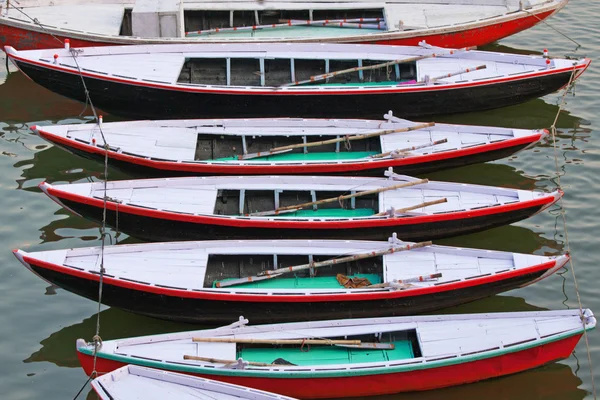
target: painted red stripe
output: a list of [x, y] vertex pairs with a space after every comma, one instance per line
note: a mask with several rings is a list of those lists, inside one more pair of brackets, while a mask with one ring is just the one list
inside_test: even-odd
[[[405, 290], [370, 293], [310, 294], [286, 295], [270, 294], [272, 295], [201, 292], [159, 287], [108, 277], [103, 278], [104, 284], [110, 285], [136, 291], [163, 295], [171, 297], [220, 301], [277, 303], [286, 302], [332, 302], [355, 301], [384, 300], [427, 295], [454, 290], [463, 289], [496, 282], [542, 271], [550, 270], [556, 266], [557, 261], [553, 260], [545, 263], [525, 268], [472, 279], [435, 286]], [[99, 275], [40, 260], [28, 255], [24, 255], [23, 260], [31, 265], [86, 280], [99, 282]], [[240, 292], [245, 289], [239, 288]]]
[[36, 61], [22, 57], [17, 54], [6, 54], [10, 58], [31, 65], [72, 75], [84, 76], [102, 81], [114, 82], [127, 85], [180, 92], [222, 95], [241, 95], [286, 96], [309, 95], [323, 96], [338, 95], [348, 95], [352, 96], [358, 94], [362, 95], [395, 94], [423, 92], [429, 92], [433, 93], [475, 87], [485, 86], [509, 82], [534, 79], [539, 77], [553, 75], [573, 71], [573, 69], [584, 72], [591, 61], [585, 57], [586, 63], [574, 67], [547, 69], [534, 72], [500, 78], [491, 79], [483, 81], [413, 87], [399, 86], [378, 89], [369, 87], [346, 88], [342, 90], [332, 90], [322, 91], [317, 88], [310, 90], [289, 90], [223, 89], [207, 87], [187, 87], [174, 84], [161, 84], [109, 76], [85, 71], [79, 71], [74, 68], [67, 68], [47, 62]]
[[[359, 36], [353, 36], [349, 42], [391, 45], [415, 45], [424, 40], [428, 43], [437, 46], [455, 48], [485, 45], [529, 28], [552, 15], [567, 3], [562, 3], [549, 10], [536, 13], [515, 13], [463, 25], [431, 30], [425, 29], [410, 31], [371, 34]], [[62, 40], [70, 38], [72, 47], [83, 47], [130, 44], [143, 44], [144, 40], [127, 37], [117, 36], [110, 37], [92, 34], [69, 32], [59, 29], [48, 28], [42, 29], [33, 24], [12, 20], [1, 19], [0, 24], [0, 46], [10, 45], [21, 50], [55, 48], [60, 45], [51, 34]], [[341, 38], [330, 38], [333, 43]], [[173, 42], [190, 43], [190, 40]], [[320, 42], [328, 39], [319, 38]], [[155, 42], [160, 43], [160, 39]], [[432, 31], [436, 33], [427, 33]]]
[[[540, 140], [544, 133], [540, 132], [529, 136], [504, 140], [499, 142], [475, 146], [464, 149], [452, 150], [399, 159], [347, 162], [339, 164], [315, 164], [262, 165], [258, 166], [248, 165], [218, 165], [165, 161], [157, 161], [115, 152], [110, 149], [107, 154], [112, 159], [158, 170], [188, 172], [212, 174], [290, 174], [317, 173], [330, 173], [356, 171], [391, 167], [396, 167], [428, 163], [475, 155], [527, 144], [532, 144]], [[99, 147], [66, 138], [43, 130], [43, 127], [36, 127], [36, 131], [42, 138], [59, 145], [68, 146], [92, 154], [105, 156], [105, 150]]]
[[[395, 373], [342, 377], [318, 378], [316, 373], [311, 377], [302, 378], [296, 377], [280, 377], [274, 373], [272, 378], [233, 376], [221, 376], [218, 369], [214, 369], [214, 374], [205, 374], [189, 373], [192, 375], [245, 386], [303, 399], [330, 398], [345, 398], [391, 394], [405, 392], [429, 390], [469, 383], [521, 372], [569, 357], [580, 339], [581, 333], [545, 344], [515, 352], [459, 364]], [[103, 358], [103, 353], [98, 353], [96, 369], [100, 376], [125, 365], [124, 363]], [[78, 358], [86, 374], [91, 375], [93, 368], [93, 357], [77, 351]], [[138, 359], [130, 358], [131, 363], [140, 363]], [[171, 366], [164, 362], [164, 370]]]
[[[145, 217], [192, 223], [234, 227], [251, 228], [311, 229], [345, 229], [383, 227], [402, 226], [472, 218], [496, 214], [506, 213], [526, 208], [548, 206], [557, 201], [549, 194], [538, 199], [530, 200], [478, 209], [431, 215], [381, 219], [361, 219], [341, 221], [305, 221], [263, 220], [220, 217], [215, 216], [187, 215], [174, 212], [148, 209], [125, 204], [118, 204], [118, 211], [121, 215], [125, 213]], [[67, 192], [48, 185], [44, 188], [48, 194], [57, 198], [104, 209], [104, 200]], [[116, 211], [117, 205], [109, 200], [106, 204], [107, 210]], [[45, 185], [45, 181], [38, 186]]]

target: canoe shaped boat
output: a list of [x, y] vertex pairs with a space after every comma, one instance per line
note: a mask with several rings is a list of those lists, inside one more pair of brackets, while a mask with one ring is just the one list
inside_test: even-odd
[[18, 51], [8, 46], [4, 48], [8, 56], [18, 68], [35, 82], [59, 94], [84, 102], [86, 97], [82, 82], [83, 77], [94, 105], [112, 114], [155, 119], [276, 116], [289, 117], [374, 117], [391, 108], [401, 117], [412, 117], [456, 113], [496, 108], [516, 104], [554, 92], [582, 73], [590, 63], [589, 59], [572, 60], [476, 51], [440, 49], [423, 43], [419, 46], [390, 46], [338, 44], [216, 44], [127, 46]]
[[163, 400], [167, 399], [180, 400], [268, 400], [294, 400], [293, 398], [236, 385], [192, 376], [133, 365], [128, 365], [92, 380], [91, 385], [101, 400], [134, 400], [138, 399], [153, 400]]
[[[520, 372], [569, 357], [584, 331], [595, 327], [596, 321], [591, 310], [572, 310], [552, 311], [353, 319], [249, 326], [242, 316], [237, 323], [216, 329], [148, 336], [121, 340], [104, 341], [98, 350], [96, 369], [101, 375], [127, 364], [140, 365], [210, 378], [305, 399], [368, 396], [432, 389], [468, 383]], [[94, 346], [78, 338], [77, 345], [79, 360], [88, 376], [92, 371]]]
[[550, 206], [562, 196], [561, 190], [549, 193], [444, 182], [430, 182], [386, 171], [388, 178], [359, 177], [277, 176], [199, 177], [151, 179], [108, 182], [106, 188], [103, 182], [54, 185], [43, 181], [38, 187], [59, 204], [77, 214], [98, 222], [102, 222], [104, 206], [106, 202], [106, 223], [121, 231], [142, 239], [156, 241], [267, 238], [272, 239], [299, 238], [366, 239], [387, 240], [395, 231], [402, 240], [428, 240], [479, 231], [515, 222], [533, 215]]
[[[336, 2], [314, 1], [302, 2], [283, 0], [267, 3], [253, 0], [221, 1], [189, 1], [107, 0], [88, 2], [73, 0], [59, 0], [45, 1], [19, 0], [18, 9], [10, 2], [0, 10], [0, 46], [9, 45], [24, 49], [56, 48], [57, 39], [70, 39], [76, 47], [124, 44], [259, 42], [332, 42], [415, 45], [422, 40], [444, 47], [461, 47], [487, 44], [529, 28], [552, 15], [566, 5], [569, 0], [429, 0], [425, 2], [414, 0], [369, 2], [348, 0]], [[32, 22], [32, 18], [37, 18], [43, 26]]]
[[[392, 238], [385, 242], [319, 240], [227, 241], [180, 242], [109, 246], [104, 248], [103, 263], [105, 270], [102, 301], [106, 305], [157, 318], [196, 323], [223, 323], [244, 315], [259, 323], [342, 318], [411, 315], [439, 310], [531, 284], [550, 275], [565, 265], [569, 256], [549, 257], [494, 251], [428, 245], [424, 247]], [[99, 262], [101, 248], [89, 248], [36, 252], [14, 251], [15, 256], [31, 271], [52, 284], [92, 300], [98, 301]]]
[[[394, 117], [391, 111], [382, 120], [318, 119], [224, 119], [141, 121], [92, 124], [35, 126], [30, 128], [41, 137], [73, 153], [101, 161], [108, 155], [109, 163], [123, 170], [148, 176], [173, 175], [322, 174], [327, 173], [378, 175], [391, 166], [396, 172], [418, 174], [502, 158], [535, 144], [547, 136], [547, 131], [461, 125], [437, 124], [430, 126]], [[103, 138], [109, 145], [107, 150]]]

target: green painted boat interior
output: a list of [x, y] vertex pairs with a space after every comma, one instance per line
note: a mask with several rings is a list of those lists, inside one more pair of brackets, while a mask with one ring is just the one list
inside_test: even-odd
[[416, 80], [402, 80], [398, 81], [391, 81], [369, 82], [359, 82], [337, 83], [319, 83], [305, 84], [301, 86], [317, 86], [321, 87], [338, 86], [354, 87], [371, 86], [395, 86], [399, 84], [403, 84], [416, 83]]
[[321, 262], [349, 255], [340, 253], [312, 255], [306, 254], [210, 254], [207, 261], [204, 279], [203, 287], [209, 288], [216, 287], [216, 281], [220, 282], [235, 279], [243, 279], [247, 281], [235, 287], [245, 288], [278, 289], [343, 289], [342, 285], [337, 281], [337, 275], [341, 274], [349, 278], [367, 278], [371, 284], [382, 283], [383, 273], [383, 256], [348, 261], [320, 267], [300, 269], [276, 278], [259, 281], [249, 282], [244, 278], [255, 276], [265, 271], [271, 271], [275, 269]]
[[[245, 283], [234, 286], [237, 288], [270, 289], [342, 289], [343, 287], [337, 280], [335, 276], [317, 276], [313, 277], [299, 276], [294, 276], [290, 274], [291, 277], [282, 277]], [[372, 284], [382, 283], [382, 276], [377, 274], [357, 274], [347, 277], [349, 278], [366, 278]], [[216, 287], [216, 280], [213, 284], [213, 287]], [[226, 281], [229, 279], [225, 279], [222, 281]]]
[[379, 341], [377, 335], [367, 335], [330, 338], [335, 339], [361, 340], [362, 343], [390, 343], [394, 345], [394, 349], [353, 348], [349, 347], [325, 345], [284, 345], [237, 345], [237, 358], [242, 358], [246, 361], [268, 363], [270, 364], [277, 360], [276, 364], [285, 362], [300, 366], [339, 364], [349, 364], [387, 362], [410, 359], [421, 356], [421, 352], [419, 347], [415, 329], [404, 331], [384, 333]]
[[282, 218], [321, 218], [325, 217], [332, 218], [350, 218], [371, 216], [377, 213], [372, 209], [364, 208], [362, 209], [319, 209], [315, 210], [309, 209], [305, 209], [278, 215], [273, 217]]
[[[244, 162], [258, 161], [262, 162], [269, 161], [328, 161], [349, 160], [366, 158], [379, 153], [375, 151], [351, 151], [349, 152], [320, 152], [298, 153], [286, 153], [270, 155], [244, 160]], [[214, 161], [237, 161], [238, 157], [226, 157], [217, 159]]]

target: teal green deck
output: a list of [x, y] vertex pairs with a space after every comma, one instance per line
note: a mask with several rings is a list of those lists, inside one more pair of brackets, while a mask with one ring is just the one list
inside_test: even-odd
[[299, 347], [292, 347], [247, 348], [238, 351], [237, 358], [242, 358], [246, 361], [270, 363], [279, 358], [281, 358], [293, 364], [301, 366], [336, 364], [350, 364], [376, 362], [383, 362], [401, 360], [414, 358], [411, 342], [407, 340], [393, 342], [395, 350], [363, 349], [349, 348], [337, 346], [325, 346], [317, 345], [305, 346], [304, 350], [310, 349], [307, 351], [301, 351]]
[[363, 208], [356, 209], [316, 209], [318, 210], [306, 209], [300, 210], [293, 212], [277, 215], [278, 218], [320, 218], [324, 217], [343, 218], [348, 218], [372, 216], [376, 213], [373, 209]]
[[[320, 152], [298, 153], [286, 153], [270, 155], [262, 157], [258, 157], [247, 160], [243, 160], [246, 162], [251, 161], [259, 161], [263, 162], [268, 161], [330, 161], [347, 160], [367, 158], [368, 157], [379, 153], [380, 152], [368, 151], [358, 151], [356, 152]], [[217, 158], [215, 161], [238, 161], [237, 157]]]
[[[270, 289], [342, 289], [343, 287], [337, 280], [335, 276], [324, 276], [322, 277], [305, 277], [299, 278], [295, 277], [289, 278], [276, 278], [253, 282], [246, 283], [234, 286], [237, 288]], [[366, 278], [373, 284], [382, 283], [382, 277], [378, 274], [357, 274], [348, 277], [351, 278]], [[225, 279], [220, 282], [228, 281]], [[216, 282], [212, 284], [215, 287]]]

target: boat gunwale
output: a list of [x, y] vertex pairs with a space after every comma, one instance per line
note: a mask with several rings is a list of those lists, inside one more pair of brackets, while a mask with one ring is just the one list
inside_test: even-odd
[[[495, 25], [516, 21], [530, 17], [536, 17], [540, 14], [551, 13], [544, 19], [553, 15], [566, 6], [569, 0], [552, 0], [552, 3], [540, 4], [538, 9], [532, 11], [528, 10], [519, 10], [492, 17], [472, 21], [457, 25], [450, 24], [437, 27], [400, 31], [392, 31], [362, 35], [328, 38], [330, 42], [345, 42], [360, 41], [367, 43], [379, 40], [396, 40], [407, 39], [424, 35], [432, 35], [455, 34], [473, 29], [489, 28]], [[145, 43], [197, 43], [198, 39], [188, 38], [148, 38], [114, 35], [67, 29], [63, 29], [50, 25], [43, 24], [43, 28], [33, 22], [22, 20], [0, 15], [0, 25], [5, 25], [45, 34], [66, 35], [80, 40], [111, 39], [116, 43], [128, 44]], [[270, 38], [261, 42], [302, 42], [306, 43], [322, 41], [324, 38], [288, 38], [276, 39]], [[212, 42], [221, 43], [233, 42], [237, 43], [250, 42], [260, 42], [258, 40], [222, 38]]]
[[[581, 335], [586, 331], [594, 329], [596, 325], [596, 319], [589, 309], [583, 309], [584, 313], [590, 311], [584, 326], [578, 326], [577, 328], [550, 334], [535, 340], [518, 343], [500, 348], [486, 349], [465, 355], [457, 354], [440, 355], [389, 362], [358, 363], [353, 365], [342, 365], [286, 366], [268, 367], [250, 366], [240, 370], [216, 368], [209, 364], [196, 364], [154, 359], [137, 356], [116, 354], [119, 345], [127, 345], [116, 340], [110, 343], [110, 353], [99, 348], [97, 357], [128, 364], [133, 359], [138, 365], [149, 366], [181, 372], [210, 375], [244, 377], [285, 378], [307, 379], [314, 378], [343, 377], [377, 375], [383, 375], [430, 369], [468, 363], [523, 351]], [[88, 345], [82, 346], [78, 340], [77, 352], [90, 357], [94, 355], [93, 347]], [[154, 337], [159, 335], [144, 337], [150, 340]], [[233, 333], [243, 333], [241, 330]]]

